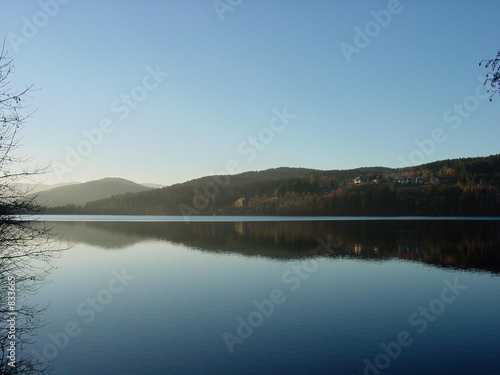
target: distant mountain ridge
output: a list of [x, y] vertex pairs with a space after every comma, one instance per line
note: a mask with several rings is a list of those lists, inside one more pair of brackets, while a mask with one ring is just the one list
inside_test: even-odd
[[114, 195], [129, 193], [136, 193], [153, 189], [128, 180], [120, 178], [105, 178], [98, 180], [91, 181], [84, 183], [77, 183], [69, 185], [57, 187], [35, 193], [31, 193], [28, 197], [36, 197], [37, 203], [46, 207], [55, 207], [69, 205], [84, 205], [89, 202], [111, 197]]
[[21, 191], [26, 192], [29, 194], [33, 194], [52, 189], [64, 186], [68, 186], [77, 184], [81, 184], [81, 182], [66, 182], [62, 183], [55, 184], [33, 183], [23, 183], [17, 184], [18, 187]]
[[168, 186], [166, 185], [154, 183], [139, 183], [140, 185], [151, 188], [155, 189], [159, 189]]
[[344, 170], [325, 171], [303, 168], [279, 168], [241, 173], [234, 175], [216, 175], [199, 178], [159, 189], [150, 189], [128, 194], [121, 194], [99, 200], [49, 209], [46, 213], [59, 214], [168, 215], [291, 215], [372, 216], [495, 216], [500, 214], [500, 154], [483, 157], [443, 160], [407, 168], [366, 167]]

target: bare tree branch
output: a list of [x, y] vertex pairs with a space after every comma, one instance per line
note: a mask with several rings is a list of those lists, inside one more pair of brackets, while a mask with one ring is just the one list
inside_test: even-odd
[[479, 62], [479, 66], [484, 65], [485, 68], [491, 68], [491, 72], [487, 73], [486, 78], [484, 84], [485, 86], [489, 86], [488, 93], [492, 93], [489, 99], [490, 103], [497, 92], [500, 96], [500, 50], [494, 59], [484, 59]]

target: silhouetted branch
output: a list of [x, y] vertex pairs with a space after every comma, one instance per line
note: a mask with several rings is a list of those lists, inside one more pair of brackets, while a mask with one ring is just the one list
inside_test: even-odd
[[489, 85], [488, 93], [491, 93], [489, 100], [491, 102], [494, 95], [498, 92], [500, 96], [500, 50], [495, 58], [482, 60], [479, 62], [479, 66], [484, 65], [485, 68], [491, 68], [491, 72], [487, 73], [484, 85], [487, 86]]

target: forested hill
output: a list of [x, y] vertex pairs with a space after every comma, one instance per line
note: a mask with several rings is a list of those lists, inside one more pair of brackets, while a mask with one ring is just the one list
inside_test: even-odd
[[230, 176], [209, 176], [159, 189], [119, 195], [78, 206], [72, 205], [47, 209], [46, 213], [61, 214], [130, 214], [153, 215], [337, 215], [370, 216], [374, 215], [499, 216], [500, 178], [500, 154], [486, 157], [445, 160], [408, 168], [398, 169], [379, 167], [324, 171], [300, 168], [279, 168], [256, 172], [247, 172]]

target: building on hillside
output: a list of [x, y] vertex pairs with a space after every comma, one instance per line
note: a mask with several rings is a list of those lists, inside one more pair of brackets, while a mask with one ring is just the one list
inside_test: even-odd
[[366, 178], [363, 176], [359, 176], [355, 178], [354, 181], [355, 184], [362, 184], [366, 183]]
[[247, 199], [243, 198], [239, 198], [234, 204], [234, 206], [240, 208], [244, 207], [245, 201]]

